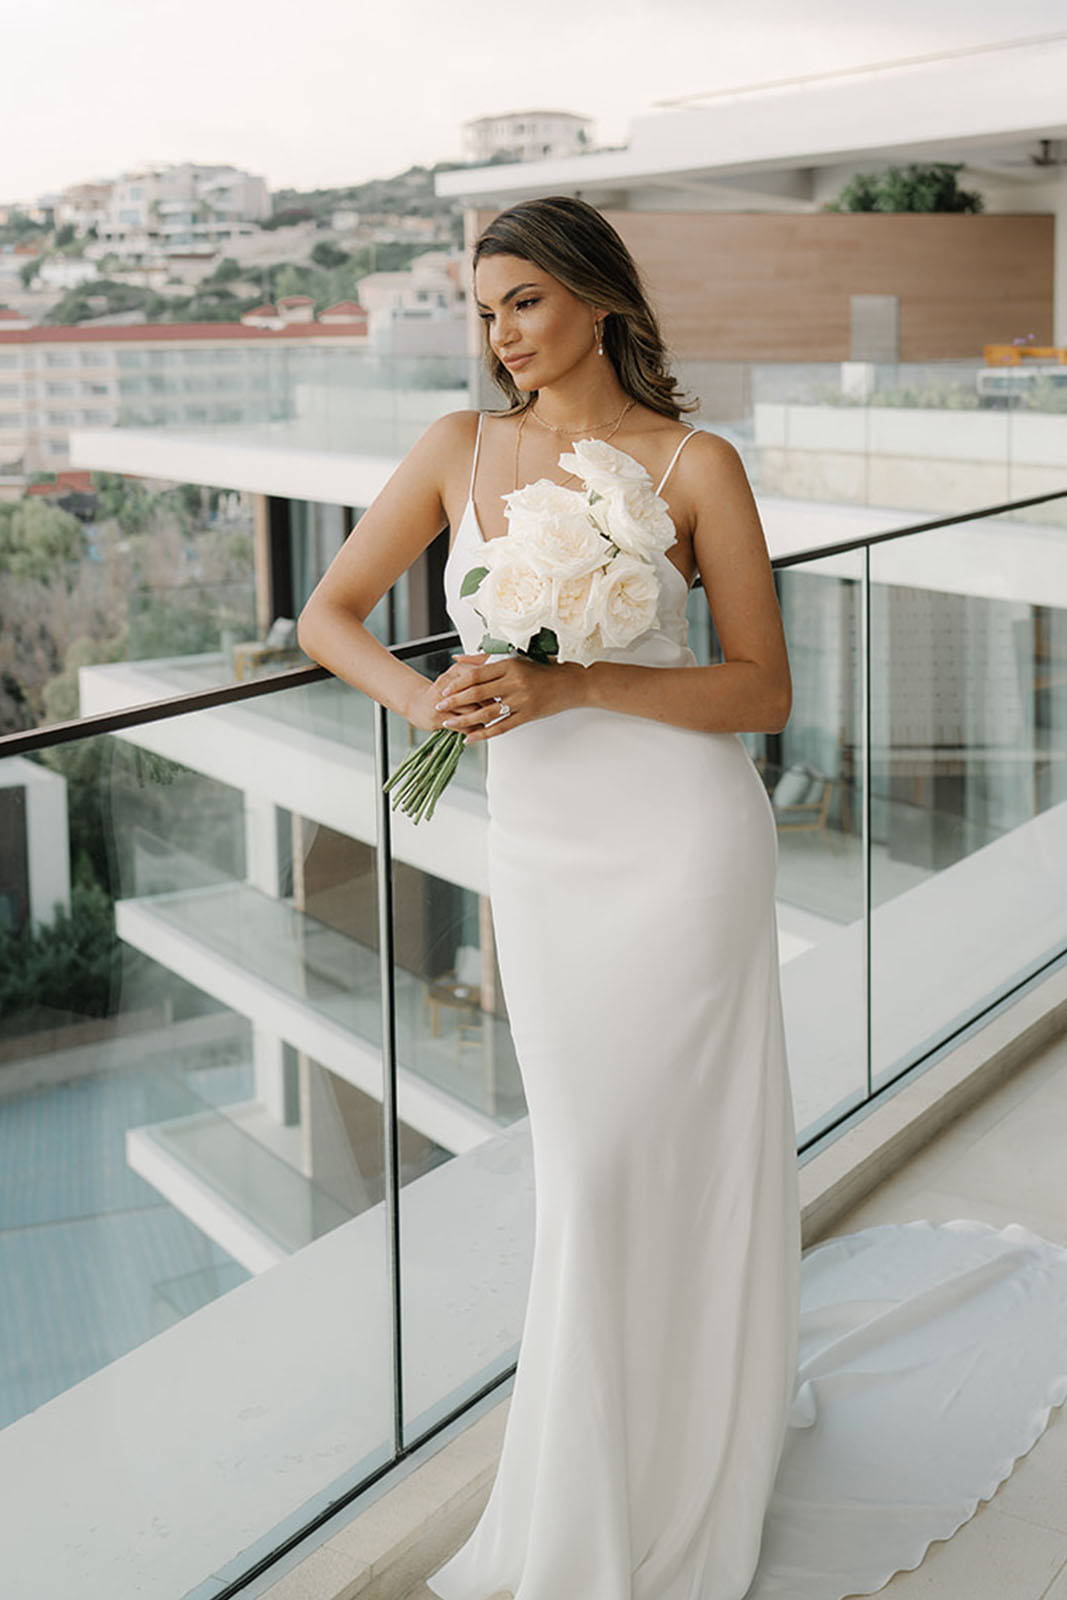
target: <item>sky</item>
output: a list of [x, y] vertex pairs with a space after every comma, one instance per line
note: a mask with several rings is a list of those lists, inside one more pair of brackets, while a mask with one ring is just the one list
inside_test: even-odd
[[527, 108], [560, 109], [592, 117], [596, 144], [625, 144], [632, 119], [666, 98], [996, 41], [1026, 38], [1067, 28], [1065, 0], [892, 0], [878, 11], [871, 0], [660, 0], [377, 0], [316, 0], [306, 8], [280, 0], [0, 0], [4, 66], [0, 113], [0, 202], [27, 200], [76, 182], [108, 178], [147, 162], [231, 163], [263, 177], [269, 189], [329, 187], [394, 175], [412, 165], [462, 159], [461, 125], [466, 118]]

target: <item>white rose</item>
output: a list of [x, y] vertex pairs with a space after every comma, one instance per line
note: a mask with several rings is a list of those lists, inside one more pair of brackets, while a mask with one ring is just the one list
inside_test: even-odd
[[559, 455], [559, 465], [583, 480], [589, 488], [605, 493], [624, 484], [651, 484], [651, 480], [645, 468], [631, 456], [613, 447], [605, 441], [594, 439], [574, 441], [574, 452]]
[[494, 539], [487, 542], [485, 560], [480, 563], [488, 568], [476, 591], [477, 599], [475, 606], [493, 637], [505, 640], [518, 649], [526, 649], [531, 638], [546, 623], [550, 625], [552, 612], [552, 580], [526, 560], [523, 552], [516, 548], [493, 548], [508, 546], [508, 539]]
[[676, 542], [677, 532], [665, 501], [641, 485], [627, 484], [610, 490], [590, 508], [590, 514], [604, 533], [622, 550], [639, 557], [647, 557], [653, 551], [663, 553]]
[[622, 551], [603, 571], [594, 574], [594, 584], [587, 614], [589, 621], [597, 623], [604, 644], [608, 647], [625, 647], [657, 621], [660, 589], [659, 579], [651, 564]]
[[581, 642], [591, 630], [594, 621], [588, 615], [594, 584], [595, 569], [574, 577], [556, 578], [553, 583], [552, 620], [549, 624], [555, 632], [560, 645], [560, 659], [572, 659]]
[[586, 666], [603, 657], [605, 648], [599, 629], [595, 627], [588, 635], [574, 638], [559, 636], [559, 648], [556, 657], [557, 662], [574, 662]]
[[520, 542], [523, 558], [548, 577], [561, 580], [580, 577], [593, 571], [611, 558], [612, 552], [597, 526], [591, 519], [583, 498], [579, 498], [576, 508], [559, 513], [548, 511], [536, 520], [532, 518], [524, 524]]
[[505, 503], [505, 512], [510, 535], [523, 540], [531, 527], [545, 517], [573, 515], [576, 509], [581, 510], [586, 505], [583, 491], [567, 488], [548, 479], [541, 479], [501, 496]]

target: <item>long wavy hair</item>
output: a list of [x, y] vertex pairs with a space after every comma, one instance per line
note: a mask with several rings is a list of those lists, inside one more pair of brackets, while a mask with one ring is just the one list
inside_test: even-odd
[[[472, 272], [484, 256], [506, 254], [526, 259], [558, 280], [576, 296], [605, 311], [602, 336], [605, 355], [611, 359], [621, 386], [636, 402], [673, 419], [699, 408], [699, 400], [686, 402], [671, 370], [669, 356], [639, 270], [623, 239], [597, 209], [579, 198], [557, 195], [523, 201], [497, 214], [479, 236], [472, 251]], [[492, 349], [487, 320], [482, 321], [482, 356], [488, 374], [509, 402], [500, 415], [518, 415], [536, 401], [538, 390], [521, 391]]]

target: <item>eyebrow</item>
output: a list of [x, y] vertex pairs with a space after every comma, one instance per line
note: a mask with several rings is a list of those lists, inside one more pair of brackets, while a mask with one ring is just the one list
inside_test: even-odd
[[[531, 282], [527, 282], [515, 286], [502, 296], [500, 304], [504, 305], [523, 289], [530, 287], [538, 288], [540, 285]], [[485, 304], [479, 300], [476, 300], [476, 304], [481, 307]]]

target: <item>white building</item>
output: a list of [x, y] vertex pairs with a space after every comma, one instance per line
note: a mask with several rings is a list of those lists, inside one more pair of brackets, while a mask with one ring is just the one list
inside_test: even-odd
[[255, 225], [272, 214], [270, 198], [265, 179], [229, 165], [203, 165], [187, 162], [126, 172], [113, 183], [106, 211], [98, 225], [100, 239], [119, 251], [140, 256], [150, 252], [186, 251], [195, 246], [211, 251], [224, 241], [257, 232]]
[[107, 221], [114, 183], [109, 180], [73, 184], [66, 187], [58, 196], [53, 214], [54, 223], [57, 229], [71, 223], [78, 235], [84, 235], [93, 227], [99, 232]]
[[113, 428], [121, 424], [199, 430], [227, 424], [289, 422], [311, 403], [292, 375], [293, 354], [326, 348], [335, 352], [367, 348], [367, 315], [352, 302], [326, 308], [317, 320], [306, 297], [290, 297], [279, 305], [254, 308], [241, 323], [195, 323], [70, 326], [38, 324], [16, 311], [0, 308], [0, 475], [11, 477], [15, 494], [28, 472], [66, 467], [70, 462], [69, 433], [75, 427]]
[[1067, 103], [1062, 90], [1067, 71], [1067, 36], [992, 45], [929, 54], [921, 61], [888, 62], [674, 99], [633, 119], [630, 140], [624, 147], [437, 173], [435, 192], [493, 212], [534, 195], [573, 194], [601, 208], [639, 211], [816, 212], [854, 175], [912, 162], [961, 162], [960, 186], [981, 188], [987, 212], [1056, 214], [1055, 344], [1067, 344]]
[[369, 340], [375, 349], [414, 355], [463, 354], [467, 340], [467, 298], [463, 283], [463, 264], [460, 252], [430, 249], [417, 255], [406, 270], [373, 272], [359, 279], [358, 288], [361, 305], [367, 309]]
[[463, 140], [464, 160], [485, 163], [501, 153], [523, 162], [566, 156], [581, 152], [591, 147], [593, 124], [592, 119], [567, 112], [535, 109], [474, 118], [463, 122]]

